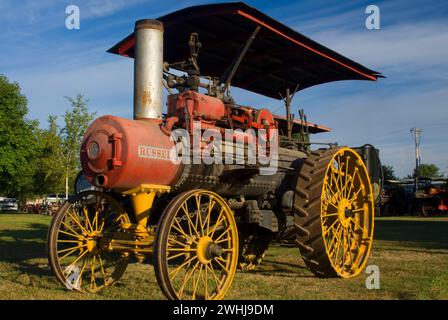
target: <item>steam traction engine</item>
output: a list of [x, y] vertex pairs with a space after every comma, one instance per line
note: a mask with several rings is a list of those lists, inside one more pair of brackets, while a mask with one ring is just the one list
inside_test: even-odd
[[[366, 264], [372, 243], [374, 210], [373, 192], [368, 171], [361, 157], [353, 149], [332, 145], [311, 152], [308, 132], [326, 129], [309, 123], [301, 113], [300, 121], [294, 120], [290, 109], [292, 96], [297, 91], [317, 84], [339, 80], [376, 80], [380, 75], [326, 48], [242, 3], [231, 3], [191, 7], [154, 20], [137, 20], [134, 33], [108, 51], [134, 59], [134, 120], [105, 115], [95, 120], [85, 134], [81, 152], [83, 175], [96, 189], [81, 192], [67, 201], [55, 216], [49, 231], [49, 263], [59, 281], [74, 290], [95, 292], [118, 281], [132, 258], [142, 262], [149, 255], [153, 256], [157, 281], [168, 299], [222, 299], [229, 289], [237, 268], [252, 269], [259, 263], [270, 242], [275, 240], [294, 239], [307, 266], [318, 276], [348, 278], [358, 275]], [[286, 117], [276, 116], [266, 109], [237, 105], [230, 94], [230, 86], [239, 87], [272, 98], [285, 98]], [[250, 149], [263, 150], [268, 162], [248, 162]], [[222, 161], [205, 162], [204, 154], [215, 155], [230, 149]], [[168, 93], [166, 115], [162, 114], [164, 86]], [[226, 138], [217, 144], [216, 134]], [[185, 132], [183, 138], [176, 136], [175, 132]]]

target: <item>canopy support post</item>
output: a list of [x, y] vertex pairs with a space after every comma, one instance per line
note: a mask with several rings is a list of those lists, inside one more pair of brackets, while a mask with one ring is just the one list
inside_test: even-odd
[[292, 130], [294, 118], [294, 116], [291, 112], [291, 102], [299, 88], [300, 84], [297, 84], [293, 93], [291, 94], [289, 87], [288, 86], [286, 90], [286, 94], [284, 97], [280, 92], [279, 94], [280, 96], [283, 100], [285, 104], [286, 113], [287, 125], [287, 136], [289, 141], [293, 140], [292, 139]]
[[256, 37], [258, 33], [261, 28], [262, 27], [258, 25], [244, 45], [241, 50], [237, 57], [232, 61], [232, 63], [226, 70], [222, 76], [220, 80], [220, 84], [225, 83], [225, 88], [228, 88], [234, 76], [242, 61], [251, 45]]

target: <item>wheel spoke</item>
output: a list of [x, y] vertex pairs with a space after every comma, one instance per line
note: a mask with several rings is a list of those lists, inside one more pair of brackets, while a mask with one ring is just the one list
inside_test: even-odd
[[320, 215], [324, 218], [330, 217], [334, 216], [337, 216], [338, 214], [338, 212], [333, 213], [332, 211], [332, 213], [324, 214]]
[[84, 255], [88, 253], [87, 249], [86, 251], [84, 251], [71, 263], [64, 269], [67, 270], [67, 268], [72, 266], [76, 264]]
[[[336, 190], [330, 189], [330, 190], [332, 197], [335, 197], [336, 201], [339, 200], [340, 200], [340, 192], [338, 184], [339, 176], [339, 174], [337, 179], [335, 176], [336, 169], [332, 166], [330, 172], [331, 170], [331, 177], [330, 186], [334, 186], [336, 187]], [[334, 185], [333, 184], [334, 181]]]
[[222, 232], [214, 241], [214, 242], [218, 241], [225, 235], [232, 230], [231, 226], [229, 226], [225, 229], [226, 230]]
[[83, 211], [85, 218], [86, 222], [86, 226], [90, 231], [94, 231], [92, 226], [90, 220], [88, 213], [87, 207], [83, 207]]
[[330, 244], [328, 246], [329, 255], [331, 256], [335, 248], [334, 246], [336, 245], [338, 238], [337, 239], [337, 234], [339, 230], [342, 226], [339, 224], [335, 230], [334, 229], [332, 240]]
[[194, 224], [191, 219], [191, 218], [189, 214], [188, 207], [187, 209], [186, 204], [185, 202], [182, 206], [182, 208], [184, 211], [188, 221], [189, 225], [191, 225], [192, 231], [193, 229], [199, 239], [200, 235]]
[[79, 217], [77, 213], [71, 209], [70, 208], [67, 212], [68, 216], [80, 227], [82, 233], [83, 232], [88, 233], [88, 232], [85, 228], [81, 223], [81, 220], [79, 220]]
[[226, 261], [220, 257], [218, 257], [213, 261], [215, 261], [219, 264], [222, 269], [222, 271], [226, 273], [227, 274], [228, 272], [227, 267], [220, 262], [220, 261], [224, 261], [222, 262], [227, 263], [227, 261]]
[[335, 220], [330, 226], [328, 229], [323, 230], [323, 236], [325, 236], [333, 227], [334, 229], [335, 224], [339, 222], [338, 220]]
[[202, 263], [199, 268], [198, 273], [194, 273], [193, 276], [193, 285], [192, 296], [192, 300], [195, 300], [196, 296], [196, 291], [197, 291], [200, 278], [200, 271], [202, 268]]
[[359, 190], [358, 188], [358, 191], [354, 194], [352, 198], [350, 198], [349, 203], [352, 204], [356, 201], [356, 199], [361, 191], [362, 191], [361, 187]]
[[184, 289], [186, 284], [189, 280], [195, 271], [200, 262], [198, 261], [197, 261], [190, 271], [185, 275], [183, 282], [181, 286], [181, 287], [177, 293], [180, 299], [182, 297]]
[[81, 238], [82, 240], [83, 236], [78, 234], [76, 235], [59, 229], [58, 233], [62, 233], [69, 236], [79, 239]]
[[205, 268], [204, 271], [205, 274], [204, 279], [205, 290], [205, 294], [204, 296], [205, 300], [209, 300], [208, 287], [208, 281], [207, 272], [207, 268]]
[[167, 257], [168, 262], [169, 261], [180, 257], [185, 256], [185, 252], [180, 252], [180, 253], [170, 256]]
[[58, 239], [57, 242], [60, 243], [58, 242], [63, 243], [78, 243], [81, 241], [77, 240], [62, 240]]
[[342, 197], [345, 198], [346, 196], [346, 190], [348, 182], [348, 162], [350, 157], [348, 155], [345, 159], [345, 168], [344, 183], [342, 189]]
[[87, 260], [85, 257], [84, 260], [83, 265], [77, 278], [75, 282], [77, 290], [78, 289], [80, 289], [82, 285], [82, 276], [84, 272], [87, 265]]
[[79, 237], [83, 237], [83, 235], [82, 235], [77, 232], [70, 226], [64, 221], [61, 221], [61, 225], [62, 224], [72, 232], [74, 233], [72, 234], [76, 234]]
[[180, 265], [178, 266], [170, 272], [170, 276], [173, 280], [175, 277], [181, 269], [187, 266], [188, 267], [191, 263], [191, 262], [198, 257], [194, 256], [186, 260]]
[[176, 243], [177, 244], [182, 247], [186, 248], [190, 247], [188, 245], [181, 242], [180, 242], [173, 237], [170, 237], [168, 240], [168, 244], [167, 242], [168, 248], [170, 244], [169, 242], [172, 241]]
[[359, 175], [359, 171], [358, 168], [355, 168], [355, 173], [354, 171], [353, 177], [351, 181], [350, 187], [348, 192], [347, 193], [347, 197], [345, 198], [351, 198], [352, 190], [354, 186], [355, 178], [355, 176], [358, 176], [359, 179], [361, 179]]
[[180, 224], [177, 220], [176, 218], [175, 221], [178, 226], [177, 226], [173, 224], [172, 227], [173, 228], [177, 230], [180, 234], [193, 241], [195, 242], [197, 241], [184, 231]]
[[103, 276], [104, 282], [104, 286], [106, 286], [106, 281], [107, 277], [106, 272], [104, 268], [104, 264], [103, 263], [100, 255], [98, 255], [98, 260], [100, 268], [101, 271]]
[[73, 249], [64, 255], [64, 256], [58, 259], [61, 261], [72, 254], [73, 253], [79, 250], [78, 248], [75, 248]]
[[88, 245], [79, 245], [77, 246], [68, 248], [60, 250], [57, 251], [58, 255], [60, 253], [66, 252], [72, 250], [78, 250], [87, 246]]
[[196, 226], [196, 230], [200, 227], [201, 227], [200, 232], [201, 230], [200, 234], [201, 236], [205, 235], [203, 233], [202, 222], [201, 211], [201, 196], [196, 194], [195, 197], [197, 209], [196, 221], [195, 228]]
[[210, 268], [209, 269], [215, 281], [217, 289], [218, 288], [220, 287], [220, 280], [216, 275], [212, 264], [208, 265], [209, 264], [205, 264], [206, 268]]
[[217, 228], [225, 218], [223, 214], [224, 210], [225, 209], [221, 209], [221, 211], [218, 217], [217, 221], [212, 229], [207, 235], [211, 238], [213, 238], [215, 232]]
[[[216, 203], [215, 201], [212, 201], [212, 197], [210, 197], [209, 203], [207, 216], [205, 221], [204, 222], [204, 226], [206, 234], [210, 233], [209, 232], [210, 222], [211, 217], [211, 213], [213, 209], [213, 208]], [[206, 228], [205, 226], [206, 223]]]
[[90, 258], [91, 275], [90, 281], [91, 287], [92, 292], [96, 286], [95, 269], [95, 255], [92, 255], [91, 260]]
[[356, 220], [354, 219], [350, 220], [354, 223], [354, 225], [362, 231], [364, 231], [364, 228], [360, 226]]

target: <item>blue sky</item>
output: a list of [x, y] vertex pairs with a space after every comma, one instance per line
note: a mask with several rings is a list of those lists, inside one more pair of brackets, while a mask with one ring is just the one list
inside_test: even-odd
[[[422, 163], [436, 163], [444, 172], [448, 173], [448, 62], [448, 2], [442, 1], [391, 0], [385, 1], [340, 1], [320, 0], [306, 1], [267, 0], [246, 2], [251, 5], [319, 42], [387, 76], [376, 83], [361, 81], [345, 81], [313, 87], [297, 94], [294, 104], [295, 112], [300, 107], [305, 109], [310, 121], [323, 124], [332, 128], [333, 132], [312, 137], [315, 141], [336, 142], [351, 146], [371, 143], [380, 148], [383, 163], [393, 165], [397, 174], [403, 176], [411, 172], [414, 164], [413, 139], [409, 131], [411, 127], [418, 127], [424, 130], [422, 137]], [[108, 114], [131, 117], [132, 103], [133, 60], [109, 54], [105, 51], [132, 31], [136, 19], [154, 18], [181, 8], [215, 1], [95, 0], [24, 0], [20, 1], [0, 0], [0, 19], [2, 26], [0, 37], [0, 73], [19, 83], [29, 102], [29, 118], [38, 119], [42, 127], [46, 127], [46, 118], [51, 114], [62, 114], [68, 106], [64, 97], [83, 93], [89, 100], [91, 110], [97, 110], [99, 115]], [[239, 90], [233, 90], [237, 103], [260, 107], [269, 107], [272, 111], [283, 112], [281, 102]], [[81, 30], [68, 31], [65, 27], [65, 7], [71, 4], [79, 6], [81, 13]], [[381, 8], [381, 30], [367, 30], [363, 24], [366, 18], [365, 9], [371, 3]]]

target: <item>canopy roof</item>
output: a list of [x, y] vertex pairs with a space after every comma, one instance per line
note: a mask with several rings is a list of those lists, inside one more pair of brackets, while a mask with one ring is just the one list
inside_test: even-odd
[[[323, 125], [319, 125], [308, 121], [303, 123], [305, 124], [307, 128], [309, 133], [313, 134], [320, 133], [331, 132], [331, 129]], [[285, 116], [278, 115], [274, 114], [274, 119], [277, 121], [279, 129], [285, 132], [286, 132], [287, 128], [287, 120]], [[293, 120], [292, 132], [300, 132], [302, 125], [301, 121], [298, 119], [294, 119], [296, 120]]]
[[[190, 52], [187, 44], [190, 33], [197, 32], [202, 46], [199, 56], [199, 65], [202, 76], [221, 77], [240, 53], [242, 48], [257, 27], [261, 27], [232, 80], [231, 85], [280, 100], [280, 93], [284, 94], [288, 87], [292, 93], [299, 83], [299, 90], [319, 84], [341, 80], [375, 80], [382, 75], [359, 64], [323, 46], [262, 13], [256, 9], [241, 2], [214, 4], [189, 7], [158, 18], [164, 25], [164, 60], [171, 63], [188, 59]], [[132, 33], [113, 47], [107, 51], [132, 58], [135, 41]]]

